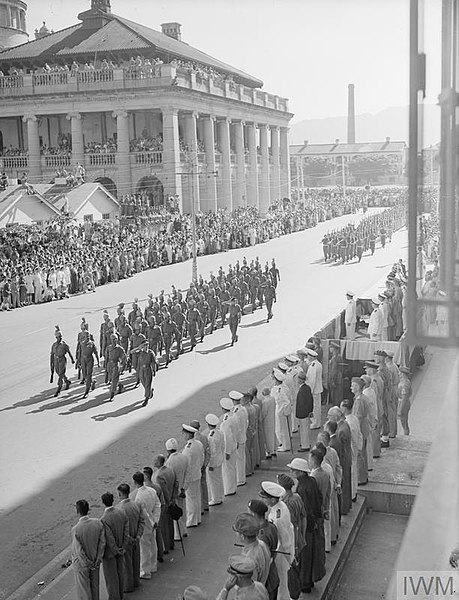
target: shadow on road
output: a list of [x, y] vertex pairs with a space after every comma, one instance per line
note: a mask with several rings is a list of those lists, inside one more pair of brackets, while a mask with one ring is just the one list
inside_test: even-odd
[[133, 404], [128, 406], [123, 407], [111, 413], [106, 413], [90, 417], [95, 421], [99, 422], [104, 421], [109, 418], [113, 418], [126, 415], [135, 411], [143, 407], [143, 399], [137, 401]]
[[240, 325], [241, 330], [242, 329], [259, 326], [259, 325], [268, 323], [266, 318], [258, 321], [256, 321], [252, 323]]
[[231, 346], [231, 342], [226, 342], [228, 343], [225, 343], [215, 347], [208, 350], [197, 350], [196, 352], [199, 354], [205, 355], [218, 352], [223, 350]]

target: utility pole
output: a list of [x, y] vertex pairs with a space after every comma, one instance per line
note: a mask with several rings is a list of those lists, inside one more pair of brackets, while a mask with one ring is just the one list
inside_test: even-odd
[[346, 189], [345, 170], [344, 155], [341, 156], [342, 176], [342, 181], [343, 197], [344, 201], [346, 198]]

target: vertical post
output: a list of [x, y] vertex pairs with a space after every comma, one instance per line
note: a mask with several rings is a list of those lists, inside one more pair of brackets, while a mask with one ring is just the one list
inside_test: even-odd
[[39, 130], [39, 121], [37, 115], [25, 115], [23, 118], [23, 122], [27, 123], [28, 156], [28, 174], [31, 182], [38, 183], [42, 175], [41, 166]]
[[236, 184], [233, 188], [233, 208], [241, 207], [244, 203], [245, 189], [245, 155], [243, 130], [244, 124], [239, 120], [233, 120], [231, 125], [232, 129], [236, 158]]
[[217, 192], [215, 172], [216, 170], [214, 140], [214, 117], [210, 115], [202, 115], [203, 129], [204, 144], [206, 156], [206, 204], [205, 209], [206, 211], [210, 210], [215, 212], [217, 208]]
[[230, 212], [233, 210], [232, 201], [231, 165], [230, 158], [230, 141], [229, 122], [227, 118], [218, 118], [218, 134], [219, 144], [221, 151], [221, 190], [222, 196], [217, 198], [217, 203], [219, 208], [227, 208]]
[[263, 123], [258, 124], [260, 136], [261, 166], [261, 185], [259, 189], [259, 206], [261, 215], [265, 215], [267, 213], [270, 203], [270, 185], [269, 162], [268, 139], [268, 135], [267, 124]]
[[346, 181], [345, 168], [344, 155], [341, 156], [342, 177], [342, 181], [343, 197], [344, 201], [346, 198]]
[[280, 175], [279, 152], [279, 126], [271, 126], [271, 153], [273, 164], [271, 187], [271, 203], [273, 203], [280, 199]]
[[82, 115], [77, 112], [73, 113], [66, 114], [66, 119], [70, 120], [71, 126], [72, 148], [72, 162], [74, 163], [74, 167], [78, 163], [84, 166], [84, 142], [83, 138]]
[[281, 192], [281, 196], [290, 198], [291, 193], [290, 184], [290, 160], [289, 156], [288, 133], [288, 127], [280, 127], [280, 172]]
[[131, 191], [131, 179], [130, 156], [129, 122], [129, 115], [127, 111], [121, 110], [113, 111], [113, 117], [117, 119], [117, 153], [116, 157], [117, 175], [117, 185], [120, 195]]
[[192, 237], [192, 280], [195, 284], [198, 278], [197, 263], [197, 251], [196, 228], [196, 199], [195, 186], [196, 176], [198, 173], [198, 166], [196, 161], [195, 163], [191, 157], [188, 162], [191, 193], [191, 203]]
[[248, 205], [259, 208], [258, 188], [258, 159], [256, 137], [256, 128], [255, 123], [247, 123], [248, 146], [249, 154], [249, 177], [247, 185], [247, 189]]
[[[191, 160], [196, 167], [192, 169], [191, 173], [192, 173], [190, 182], [191, 186], [191, 190], [194, 190], [196, 204], [195, 209], [200, 210], [199, 179], [197, 165], [198, 165], [197, 146], [196, 112], [188, 112], [184, 114], [185, 128], [185, 142], [188, 147], [189, 156]], [[191, 201], [192, 205], [193, 201]]]
[[179, 137], [178, 114], [177, 110], [168, 108], [162, 110], [163, 151], [162, 155], [164, 178], [164, 191], [167, 196], [178, 196], [180, 212], [183, 212], [182, 187], [181, 176], [179, 173], [180, 155]]

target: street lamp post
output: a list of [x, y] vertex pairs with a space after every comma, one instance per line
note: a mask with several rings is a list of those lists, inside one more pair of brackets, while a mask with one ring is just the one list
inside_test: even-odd
[[198, 276], [197, 263], [197, 250], [196, 227], [196, 220], [195, 197], [194, 167], [196, 166], [191, 158], [189, 161], [189, 174], [191, 182], [191, 208], [192, 230], [192, 282], [197, 283]]

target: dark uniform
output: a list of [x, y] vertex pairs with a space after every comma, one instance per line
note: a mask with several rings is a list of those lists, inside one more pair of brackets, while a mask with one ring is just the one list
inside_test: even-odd
[[162, 333], [164, 342], [166, 362], [166, 367], [172, 359], [170, 353], [173, 342], [176, 337], [178, 332], [176, 324], [172, 321], [170, 316], [171, 315], [167, 314], [165, 320], [162, 325]]
[[118, 343], [117, 339], [112, 336], [112, 342], [107, 350], [107, 372], [110, 385], [110, 400], [111, 402], [118, 388], [118, 393], [121, 393], [123, 387], [119, 380], [121, 374], [126, 364], [126, 355], [122, 347]]
[[86, 385], [85, 389], [84, 398], [88, 396], [90, 389], [95, 387], [95, 381], [93, 381], [94, 355], [96, 357], [97, 363], [99, 367], [99, 357], [96, 346], [88, 333], [87, 332], [86, 337], [81, 343], [80, 350], [80, 359], [82, 374]]
[[62, 339], [61, 331], [56, 331], [56, 342], [54, 342], [51, 348], [50, 359], [51, 381], [52, 384], [54, 371], [58, 376], [58, 386], [54, 396], [56, 396], [60, 393], [64, 380], [66, 384], [66, 390], [70, 387], [71, 382], [66, 376], [66, 363], [67, 365], [66, 355], [68, 354], [71, 360], [72, 364], [75, 362], [71, 353], [69, 346]]
[[137, 361], [140, 380], [145, 392], [143, 406], [146, 406], [149, 400], [153, 395], [152, 383], [156, 370], [157, 364], [154, 352], [148, 348], [148, 342], [145, 342], [134, 352], [139, 356]]

